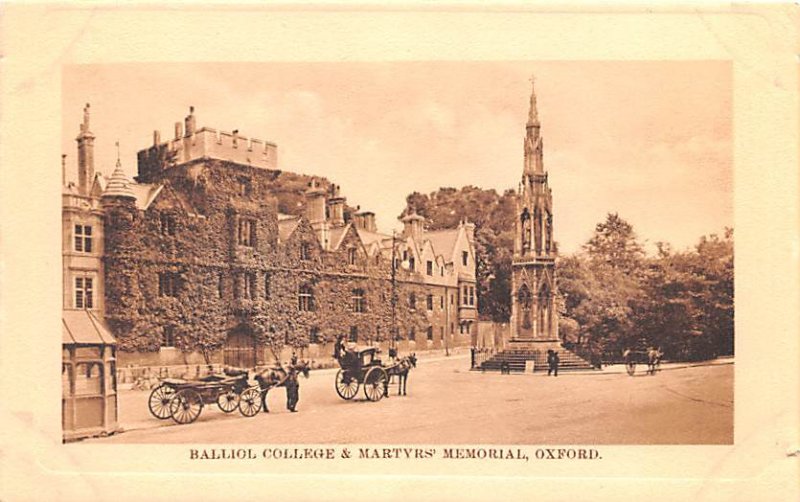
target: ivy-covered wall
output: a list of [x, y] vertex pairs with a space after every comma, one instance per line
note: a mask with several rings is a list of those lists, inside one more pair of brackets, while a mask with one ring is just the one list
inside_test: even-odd
[[[285, 344], [300, 348], [308, 344], [313, 329], [319, 342], [332, 341], [339, 335], [349, 336], [352, 326], [357, 329], [359, 342], [388, 340], [393, 326], [391, 257], [368, 257], [354, 228], [349, 228], [336, 251], [323, 251], [313, 230], [303, 218], [286, 242], [279, 242], [278, 204], [273, 191], [281, 176], [277, 172], [206, 159], [162, 171], [162, 189], [145, 211], [137, 209], [133, 200], [124, 199], [106, 200], [105, 238], [106, 316], [123, 352], [149, 354], [161, 350], [166, 326], [174, 336], [174, 346], [184, 354], [201, 354], [206, 362], [219, 361], [229, 333], [243, 327], [252, 333], [258, 345], [277, 351]], [[397, 297], [395, 318], [401, 340], [414, 333], [418, 343], [425, 340], [428, 326], [433, 326], [434, 346], [445, 345], [440, 335], [450, 336], [452, 323], [458, 333], [457, 307], [447, 300], [456, 288], [425, 285], [420, 275], [399, 270], [395, 284]], [[301, 311], [298, 292], [304, 284], [313, 290], [313, 311]], [[239, 227], [242, 220], [254, 222], [251, 245], [239, 245]], [[354, 312], [354, 290], [363, 290], [365, 312]], [[426, 298], [433, 293], [433, 310], [428, 312]], [[416, 308], [411, 308], [408, 300], [412, 292], [416, 299]], [[350, 249], [356, 250], [355, 263], [350, 263]], [[304, 244], [309, 252], [301, 257]], [[152, 354], [141, 359], [152, 360]]]

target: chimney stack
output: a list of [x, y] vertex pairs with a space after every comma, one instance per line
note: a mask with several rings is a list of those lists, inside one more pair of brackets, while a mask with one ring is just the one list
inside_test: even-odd
[[90, 131], [89, 127], [90, 117], [90, 104], [86, 103], [84, 110], [83, 122], [80, 126], [80, 133], [76, 139], [78, 146], [78, 189], [80, 194], [87, 195], [90, 189], [90, 185], [94, 177], [94, 165], [93, 144], [95, 137]]
[[327, 204], [330, 216], [330, 223], [334, 226], [344, 226], [344, 208], [346, 199], [340, 196], [340, 187], [337, 185], [331, 185], [330, 190], [330, 197], [327, 202]]
[[190, 136], [194, 134], [196, 127], [195, 128], [196, 123], [194, 115], [194, 107], [190, 105], [189, 111], [189, 115], [185, 117], [185, 135]]
[[325, 220], [325, 191], [316, 179], [312, 179], [306, 192], [306, 218], [312, 225], [324, 222]]

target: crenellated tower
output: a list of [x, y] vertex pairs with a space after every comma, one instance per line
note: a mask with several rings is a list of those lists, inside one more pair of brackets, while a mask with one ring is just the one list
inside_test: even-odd
[[556, 251], [552, 236], [553, 228], [552, 192], [548, 185], [548, 176], [543, 164], [543, 144], [535, 91], [532, 87], [524, 143], [524, 163], [522, 177], [519, 187], [516, 209], [515, 243], [512, 267], [512, 342], [558, 342], [557, 315], [555, 309], [555, 261]]

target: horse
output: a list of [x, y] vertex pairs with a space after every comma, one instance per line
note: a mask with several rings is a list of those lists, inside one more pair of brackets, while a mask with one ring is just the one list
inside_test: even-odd
[[660, 366], [661, 359], [663, 355], [660, 350], [654, 349], [656, 348], [651, 348], [648, 352], [647, 356], [648, 358], [648, 369], [647, 374], [654, 375], [657, 370]]
[[293, 370], [297, 373], [302, 374], [305, 378], [309, 378], [310, 368], [309, 362], [302, 360], [295, 364], [290, 364], [285, 367], [279, 364], [266, 368], [253, 377], [258, 382], [261, 394], [263, 412], [269, 412], [267, 405], [267, 394], [273, 388], [280, 387], [284, 387], [290, 371]]
[[389, 377], [386, 385], [385, 394], [388, 398], [388, 387], [393, 377], [398, 376], [398, 395], [407, 395], [406, 392], [408, 375], [411, 369], [416, 367], [417, 358], [414, 352], [408, 356], [402, 358], [393, 366], [389, 367], [387, 373]]

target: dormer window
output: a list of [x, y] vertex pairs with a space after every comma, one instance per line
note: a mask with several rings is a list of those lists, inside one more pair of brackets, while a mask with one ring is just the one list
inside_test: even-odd
[[430, 260], [428, 260], [426, 264], [426, 271], [427, 275], [432, 276], [433, 274], [433, 262]]
[[302, 242], [300, 248], [300, 259], [303, 260], [310, 260], [311, 258], [311, 253], [310, 244], [306, 242]]
[[469, 259], [469, 255], [468, 251], [463, 251], [462, 254], [462, 265], [467, 267]]
[[357, 253], [355, 248], [352, 248], [348, 249], [348, 264], [351, 265], [355, 265], [356, 263]]

